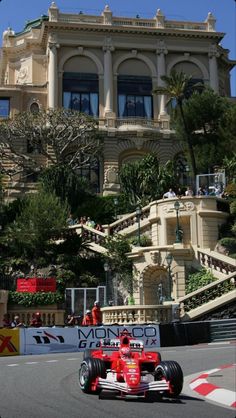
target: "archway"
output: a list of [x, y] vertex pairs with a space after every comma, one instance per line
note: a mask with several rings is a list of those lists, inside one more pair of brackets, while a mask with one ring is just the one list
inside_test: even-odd
[[168, 295], [168, 277], [167, 270], [163, 267], [159, 265], [148, 265], [143, 271], [140, 278], [142, 283], [141, 287], [142, 287], [141, 303], [145, 305], [156, 305], [161, 304], [161, 299]]

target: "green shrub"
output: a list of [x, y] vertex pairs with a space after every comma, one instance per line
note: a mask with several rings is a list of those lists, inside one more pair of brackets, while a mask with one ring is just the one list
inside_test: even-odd
[[236, 198], [236, 183], [231, 183], [227, 185], [225, 189], [225, 191], [229, 197], [231, 197]]
[[34, 292], [36, 293], [24, 292], [10, 291], [9, 293], [9, 297], [8, 302], [18, 304], [27, 307], [42, 305], [49, 305], [58, 303], [62, 303], [64, 300], [64, 295], [61, 294], [57, 292]]
[[204, 269], [201, 270], [195, 273], [189, 274], [188, 278], [186, 282], [186, 294], [196, 291], [196, 290], [209, 284], [216, 280], [216, 279], [212, 274], [211, 272]]
[[[151, 238], [149, 236], [145, 235], [141, 235], [140, 238], [140, 246], [143, 247], [151, 246], [152, 244]], [[131, 237], [129, 240], [130, 244], [134, 245], [138, 245], [138, 237]]]
[[226, 238], [222, 238], [219, 242], [222, 246], [226, 248], [229, 253], [229, 254], [234, 253], [236, 252], [236, 238], [232, 237], [224, 237]]

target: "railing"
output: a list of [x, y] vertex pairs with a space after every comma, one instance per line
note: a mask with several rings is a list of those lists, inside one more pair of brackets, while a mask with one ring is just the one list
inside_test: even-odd
[[151, 119], [136, 117], [128, 118], [116, 118], [113, 117], [109, 118], [99, 118], [99, 127], [102, 128], [116, 128], [118, 129], [124, 127], [132, 127], [136, 129], [137, 129], [137, 126], [148, 128], [157, 129], [161, 130], [170, 129], [170, 123], [168, 117], [164, 120]]
[[[118, 220], [112, 224], [110, 226], [110, 230], [109, 228], [110, 235], [113, 235], [120, 232], [129, 227], [136, 224], [137, 222], [137, 216], [135, 212], [132, 213], [126, 216], [122, 217], [122, 219]], [[140, 221], [144, 220], [149, 218], [150, 211], [150, 207], [148, 206], [141, 208], [141, 212]]]
[[43, 326], [64, 325], [64, 317], [65, 311], [61, 309], [57, 309], [57, 307], [52, 305], [53, 306], [51, 306], [28, 308], [21, 306], [17, 306], [11, 307], [9, 304], [8, 312], [10, 316], [10, 320], [13, 321], [15, 315], [18, 315], [20, 318], [20, 322], [22, 322], [27, 326], [29, 326], [32, 318], [33, 313], [37, 312], [35, 311], [40, 311], [43, 323]]
[[214, 255], [214, 252], [209, 251], [205, 250], [197, 250], [198, 259], [200, 263], [204, 266], [208, 268], [212, 268], [217, 271], [221, 273], [228, 274], [236, 271], [236, 260], [229, 257], [228, 258], [226, 262], [226, 257], [219, 254]]
[[122, 306], [108, 307], [102, 308], [103, 323], [107, 325], [116, 324], [122, 325], [123, 324], [133, 324], [156, 323], [167, 323], [172, 321], [172, 309], [171, 305], [151, 305], [147, 306], [143, 305], [134, 305], [130, 306]]
[[[106, 25], [130, 27], [143, 27], [153, 29], [159, 29], [158, 27], [156, 18], [152, 19], [135, 18], [121, 17], [117, 17], [113, 16], [107, 22], [103, 16], [87, 15], [82, 13], [76, 14], [68, 14], [60, 13], [58, 19], [59, 22], [71, 23], [80, 24], [87, 24]], [[164, 20], [162, 26], [161, 24], [161, 29], [168, 28], [166, 29], [181, 30], [187, 30], [208, 31], [208, 26], [207, 22], [196, 22], [176, 21]]]
[[[216, 299], [223, 295], [235, 290], [236, 282], [236, 272], [233, 272], [226, 277], [215, 281], [201, 288], [194, 292], [192, 292], [181, 298], [179, 298], [177, 302], [180, 304], [180, 317], [182, 317], [188, 312], [200, 306]], [[235, 297], [236, 299], [236, 292]]]

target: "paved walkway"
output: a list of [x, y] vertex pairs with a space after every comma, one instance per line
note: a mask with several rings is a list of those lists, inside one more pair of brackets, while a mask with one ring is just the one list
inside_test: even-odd
[[189, 382], [189, 387], [199, 395], [206, 398], [206, 399], [231, 408], [236, 409], [236, 364], [229, 364], [227, 365], [223, 365], [217, 368], [204, 372], [193, 379]]

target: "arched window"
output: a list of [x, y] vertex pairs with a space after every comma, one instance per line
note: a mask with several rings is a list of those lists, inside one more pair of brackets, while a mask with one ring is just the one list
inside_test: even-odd
[[63, 76], [63, 107], [66, 108], [79, 111], [96, 117], [98, 116], [98, 78], [97, 74], [89, 73], [81, 73], [65, 72]]
[[150, 119], [153, 117], [152, 92], [152, 82], [151, 77], [145, 76], [121, 75], [118, 78], [118, 117], [131, 117], [133, 118], [138, 117]]

